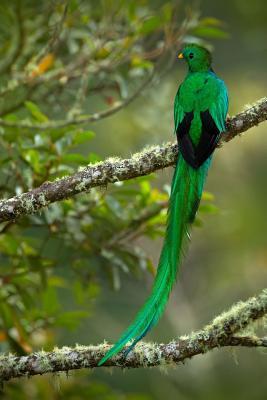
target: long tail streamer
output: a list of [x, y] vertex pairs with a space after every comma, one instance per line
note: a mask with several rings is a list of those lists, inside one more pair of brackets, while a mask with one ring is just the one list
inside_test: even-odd
[[180, 265], [184, 246], [189, 238], [189, 229], [195, 218], [201, 197], [205, 180], [210, 163], [210, 159], [206, 160], [201, 167], [195, 169], [186, 163], [180, 154], [176, 167], [172, 182], [168, 213], [167, 229], [156, 275], [153, 285], [151, 293], [144, 305], [138, 313], [134, 321], [115, 344], [100, 361], [98, 365], [101, 366], [110, 358], [122, 350], [125, 345], [130, 341], [132, 341], [125, 352], [125, 356], [133, 349], [137, 342], [141, 340], [152, 327], [156, 325], [164, 310], [173, 286], [176, 280], [178, 269]]

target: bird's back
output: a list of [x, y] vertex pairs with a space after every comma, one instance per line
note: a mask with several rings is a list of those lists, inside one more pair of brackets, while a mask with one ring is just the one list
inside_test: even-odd
[[200, 113], [207, 110], [211, 110], [218, 100], [222, 91], [225, 87], [224, 82], [218, 78], [216, 74], [210, 71], [200, 72], [189, 73], [179, 88], [175, 101], [176, 102], [175, 107], [179, 107], [185, 113], [189, 113], [193, 112], [193, 117], [190, 128], [189, 133], [193, 143], [197, 146], [202, 133], [202, 123]]

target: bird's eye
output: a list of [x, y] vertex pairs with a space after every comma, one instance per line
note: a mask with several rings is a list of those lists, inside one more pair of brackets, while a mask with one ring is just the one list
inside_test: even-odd
[[191, 60], [194, 56], [194, 55], [191, 51], [191, 53], [189, 53], [189, 57]]

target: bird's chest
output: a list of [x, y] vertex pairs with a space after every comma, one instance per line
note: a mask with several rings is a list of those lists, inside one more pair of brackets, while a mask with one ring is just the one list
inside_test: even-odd
[[215, 89], [213, 84], [212, 79], [207, 73], [195, 73], [190, 76], [184, 81], [179, 94], [180, 102], [183, 108], [186, 112], [195, 111], [204, 111], [208, 109], [210, 105], [211, 99], [214, 95], [214, 91]]

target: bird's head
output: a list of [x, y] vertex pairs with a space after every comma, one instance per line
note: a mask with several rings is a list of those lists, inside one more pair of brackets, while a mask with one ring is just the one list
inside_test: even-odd
[[182, 51], [178, 56], [179, 59], [185, 59], [188, 65], [190, 71], [195, 72], [208, 71], [211, 67], [211, 53], [205, 48], [196, 44], [189, 44], [185, 45]]

